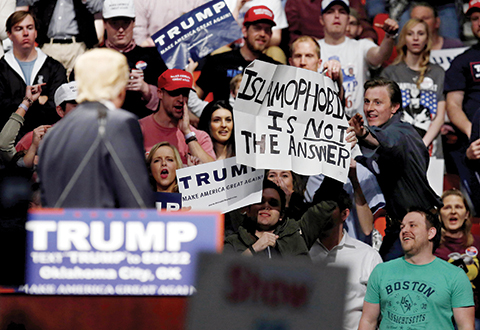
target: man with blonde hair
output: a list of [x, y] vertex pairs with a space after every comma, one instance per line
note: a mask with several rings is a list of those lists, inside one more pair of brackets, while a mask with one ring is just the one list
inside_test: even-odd
[[125, 57], [116, 51], [105, 49], [96, 49], [87, 52], [78, 58], [75, 68], [78, 91], [77, 99], [79, 106], [46, 134], [39, 151], [38, 174], [41, 182], [42, 202], [43, 207], [115, 208], [145, 208], [154, 206], [153, 194], [149, 185], [147, 170], [144, 161], [144, 154], [142, 134], [136, 118], [133, 114], [121, 109], [126, 93], [126, 88], [129, 76], [129, 70]]

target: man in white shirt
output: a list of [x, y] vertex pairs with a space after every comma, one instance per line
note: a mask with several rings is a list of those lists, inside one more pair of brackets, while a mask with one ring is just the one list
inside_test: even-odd
[[[341, 266], [349, 269], [349, 275], [347, 281], [346, 300], [343, 329], [353, 330], [357, 330], [362, 314], [364, 297], [366, 292], [368, 279], [372, 271], [382, 260], [378, 252], [370, 246], [360, 241], [349, 236], [343, 227], [345, 221], [350, 213], [350, 209], [352, 205], [350, 197], [341, 187], [334, 201], [337, 202], [340, 212], [340, 218], [336, 219], [336, 223], [334, 227], [317, 240], [310, 250], [309, 254], [313, 262], [323, 263], [329, 266]], [[330, 195], [332, 189], [328, 189]]]
[[398, 23], [392, 19], [387, 19], [381, 27], [386, 33], [385, 37], [379, 46], [367, 39], [354, 40], [347, 37], [346, 32], [349, 20], [349, 15], [350, 9], [348, 0], [322, 0], [322, 13], [320, 17], [320, 22], [324, 27], [325, 38], [319, 41], [321, 52], [321, 57], [323, 61], [335, 59], [341, 63], [343, 74], [343, 86], [345, 90], [345, 97], [346, 113], [349, 117], [353, 116], [357, 112], [363, 115], [363, 85], [368, 77], [368, 67], [379, 67], [383, 62], [389, 58], [395, 44], [395, 38], [398, 32]]

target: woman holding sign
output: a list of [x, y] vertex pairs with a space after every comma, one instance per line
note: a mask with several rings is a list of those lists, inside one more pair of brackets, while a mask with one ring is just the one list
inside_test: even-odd
[[287, 256], [307, 256], [309, 250], [321, 233], [331, 229], [335, 223], [335, 219], [340, 218], [340, 212], [335, 201], [323, 201], [309, 208], [299, 221], [285, 217], [285, 194], [282, 189], [270, 180], [265, 180], [263, 184], [262, 200], [258, 203], [248, 206], [247, 211], [248, 218], [238, 229], [237, 233], [229, 236], [225, 239], [224, 252], [242, 253], [242, 255], [272, 258]]
[[233, 125], [234, 125], [233, 116], [233, 110], [229, 103], [221, 100], [219, 101], [214, 101], [207, 104], [202, 112], [200, 119], [198, 128], [208, 133], [211, 137], [217, 161], [218, 160], [229, 158], [235, 156], [235, 147]]
[[146, 159], [146, 161], [150, 176], [150, 181], [154, 190], [158, 192], [178, 192], [178, 187], [176, 177], [176, 170], [182, 168], [183, 164], [179, 153], [176, 147], [165, 141], [156, 144], [151, 149]]
[[429, 62], [432, 43], [427, 24], [422, 20], [412, 18], [405, 25], [401, 31], [397, 48], [398, 55], [394, 63], [383, 71], [381, 75], [398, 83], [402, 91], [402, 103], [404, 109], [402, 121], [412, 124], [422, 137], [424, 144], [428, 147], [433, 146], [430, 150], [431, 156], [441, 151], [441, 146], [432, 143], [438, 135], [444, 122], [446, 104], [443, 92], [444, 77], [445, 73], [440, 66]]

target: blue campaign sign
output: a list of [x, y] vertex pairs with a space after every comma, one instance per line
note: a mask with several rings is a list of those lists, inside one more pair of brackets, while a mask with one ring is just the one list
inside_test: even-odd
[[29, 294], [67, 295], [191, 295], [195, 290], [194, 283], [198, 252], [207, 251], [221, 251], [223, 243], [223, 217], [218, 213], [173, 212], [160, 214], [154, 210], [61, 209], [32, 211], [26, 224], [27, 234], [26, 285], [20, 290]]
[[177, 211], [181, 209], [182, 207], [182, 194], [178, 193], [156, 192], [155, 191], [156, 205], [156, 209], [159, 211], [165, 210], [168, 211]]
[[191, 58], [196, 61], [217, 49], [242, 37], [242, 33], [240, 27], [233, 17], [226, 3], [222, 0], [213, 0], [183, 15], [163, 28], [152, 36], [158, 51], [168, 68], [175, 68], [184, 69], [188, 63], [188, 59]]

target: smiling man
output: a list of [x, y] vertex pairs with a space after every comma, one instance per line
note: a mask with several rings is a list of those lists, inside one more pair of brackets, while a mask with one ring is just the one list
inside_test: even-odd
[[429, 185], [426, 175], [429, 161], [429, 153], [420, 136], [411, 124], [401, 122], [402, 101], [400, 88], [396, 82], [383, 78], [379, 78], [365, 82], [364, 109], [369, 128], [364, 123], [362, 116], [357, 113], [349, 122], [354, 128], [364, 156], [360, 156], [355, 159], [366, 166], [376, 177], [385, 198], [387, 215], [387, 226], [380, 253], [384, 260], [389, 260], [400, 257], [403, 253], [398, 236], [400, 229], [400, 223], [410, 207], [419, 206], [427, 210], [442, 206], [440, 199]]
[[257, 59], [271, 63], [280, 64], [268, 56], [262, 53], [269, 45], [270, 40], [272, 36], [272, 27], [276, 25], [273, 12], [267, 6], [253, 6], [245, 14], [242, 30], [244, 40], [244, 44], [241, 48], [208, 57], [202, 70], [199, 78], [196, 83], [196, 90], [199, 98], [203, 99], [212, 91], [215, 100], [229, 100], [230, 94], [229, 86], [230, 80], [238, 74], [243, 73], [243, 70], [253, 61]]
[[215, 160], [215, 156], [211, 139], [206, 132], [195, 129], [190, 123], [187, 106], [189, 92], [192, 88], [193, 81], [191, 74], [185, 71], [177, 69], [169, 69], [162, 74], [158, 79], [158, 89], [157, 91], [160, 102], [158, 111], [151, 115], [144, 118], [139, 121], [144, 137], [144, 146], [147, 152], [157, 143], [167, 141], [178, 149], [184, 164], [187, 164], [188, 154], [196, 157], [203, 163], [209, 162]]
[[470, 283], [464, 271], [434, 256], [433, 253], [439, 244], [441, 235], [440, 222], [437, 216], [425, 210], [414, 208], [404, 217], [401, 226], [400, 238], [405, 257], [376, 266], [369, 279], [359, 330], [375, 330], [381, 313], [380, 329], [453, 329], [452, 316], [459, 330], [474, 330], [474, 306], [473, 295]]

